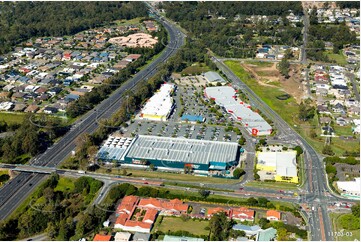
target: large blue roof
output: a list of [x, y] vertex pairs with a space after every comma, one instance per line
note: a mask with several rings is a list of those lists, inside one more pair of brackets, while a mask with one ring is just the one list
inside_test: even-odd
[[182, 121], [188, 120], [188, 121], [193, 122], [200, 121], [198, 122], [203, 122], [203, 118], [204, 119], [202, 116], [194, 115], [190, 115], [186, 114], [188, 115], [183, 115], [181, 118]]

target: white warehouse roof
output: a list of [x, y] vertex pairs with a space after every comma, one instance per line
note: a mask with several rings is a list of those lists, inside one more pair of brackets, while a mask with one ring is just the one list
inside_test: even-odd
[[260, 135], [270, 134], [273, 128], [265, 121], [261, 115], [255, 112], [250, 109], [251, 106], [242, 102], [236, 101], [236, 92], [232, 87], [228, 86], [223, 86], [221, 87], [208, 87], [205, 89], [205, 93], [208, 98], [214, 99], [217, 104], [225, 108], [227, 112], [232, 113], [235, 118], [243, 123], [251, 133], [254, 128], [258, 131]]
[[152, 115], [163, 116], [167, 116], [167, 115], [170, 111], [173, 105], [173, 99], [171, 96], [172, 91], [174, 90], [175, 86], [174, 84], [162, 84], [161, 88], [151, 97], [143, 108], [141, 112], [143, 114]]
[[211, 161], [218, 162], [232, 162], [236, 160], [238, 144], [234, 142], [229, 142], [211, 141], [191, 139], [179, 138], [164, 137], [143, 135], [139, 135], [129, 149], [122, 159], [126, 157], [144, 159], [150, 159], [174, 161], [189, 163], [207, 164]]
[[360, 176], [359, 178], [355, 178], [355, 180], [353, 181], [337, 181], [337, 185], [339, 189], [345, 191], [349, 193], [355, 193], [360, 194], [361, 180]]
[[297, 176], [297, 169], [296, 156], [297, 152], [295, 151], [284, 151], [282, 152], [259, 152], [258, 155], [258, 163], [264, 165], [262, 166], [266, 166], [275, 167], [277, 175], [290, 177]]

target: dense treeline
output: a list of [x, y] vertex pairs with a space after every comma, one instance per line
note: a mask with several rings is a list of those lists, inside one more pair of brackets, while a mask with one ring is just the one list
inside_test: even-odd
[[81, 177], [74, 181], [74, 188], [65, 188], [63, 184], [57, 189], [59, 182], [59, 176], [54, 174], [40, 186], [33, 195], [29, 203], [24, 207], [14, 216], [7, 220], [0, 222], [0, 240], [13, 240], [19, 238], [24, 238], [39, 233], [46, 232], [51, 239], [63, 241], [73, 240], [77, 240], [83, 236], [85, 231], [94, 229], [101, 224], [104, 219], [105, 212], [101, 210], [92, 208], [85, 214], [83, 212], [87, 207], [94, 197], [96, 193], [101, 187], [103, 183], [90, 177]]
[[336, 3], [339, 7], [343, 9], [346, 8], [355, 8], [360, 9], [360, 2], [358, 1], [337, 1]]
[[[302, 23], [297, 23], [295, 27], [291, 25], [284, 15], [291, 9], [297, 14], [301, 14], [302, 10], [300, 2], [283, 2], [281, 3], [265, 2], [167, 2], [162, 3], [160, 7], [165, 9], [168, 17], [177, 22], [185, 29], [189, 31], [188, 36], [195, 42], [199, 42], [198, 45], [205, 46], [210, 49], [218, 55], [227, 57], [250, 58], [255, 56], [257, 45], [262, 43], [275, 44], [283, 44], [292, 46], [300, 44], [302, 40]], [[268, 20], [260, 20], [253, 23], [246, 17], [255, 14], [268, 15]], [[255, 40], [256, 35], [263, 38]], [[280, 16], [282, 16], [282, 21], [278, 21]], [[235, 21], [237, 15], [240, 17]], [[227, 19], [219, 18], [221, 16]]]
[[1, 162], [8, 163], [23, 163], [27, 161], [22, 158], [28, 158], [37, 154], [43, 151], [58, 137], [63, 135], [68, 129], [68, 127], [62, 123], [62, 121], [56, 118], [50, 118], [46, 115], [34, 116], [36, 115], [27, 114], [24, 118], [23, 122], [18, 127], [12, 136], [8, 136], [4, 138], [0, 139], [0, 156]]
[[41, 36], [56, 36], [71, 35], [83, 30], [93, 28], [107, 22], [119, 19], [131, 19], [137, 17], [142, 17], [147, 16], [147, 10], [142, 2], [69, 2], [65, 2], [6, 2], [0, 3], [0, 53], [4, 53], [11, 50], [14, 45], [32, 37]]
[[276, 15], [280, 16], [288, 13], [288, 10], [292, 10], [296, 15], [302, 14], [302, 6], [300, 1], [291, 2], [283, 1], [273, 1], [275, 2], [261, 1], [254, 2], [252, 1], [240, 2], [232, 1], [228, 2], [222, 1], [223, 2], [211, 1], [205, 1], [201, 2], [169, 2], [161, 6], [166, 8], [167, 14], [171, 18], [178, 22], [179, 21], [186, 19], [190, 21], [207, 19], [211, 15], [217, 17], [221, 16], [229, 18], [233, 18], [237, 15]]
[[136, 73], [141, 66], [145, 65], [148, 60], [153, 56], [157, 54], [164, 48], [164, 44], [167, 44], [167, 33], [163, 26], [161, 26], [159, 31], [154, 35], [160, 40], [164, 40], [158, 42], [152, 49], [148, 48], [131, 48], [125, 50], [129, 53], [138, 54], [143, 54], [137, 61], [130, 63], [127, 67], [105, 81], [105, 84], [95, 87], [92, 91], [87, 93], [74, 102], [71, 103], [67, 108], [66, 112], [69, 117], [73, 118], [83, 114], [92, 109], [96, 105], [108, 97], [111, 92], [119, 85], [123, 83]]

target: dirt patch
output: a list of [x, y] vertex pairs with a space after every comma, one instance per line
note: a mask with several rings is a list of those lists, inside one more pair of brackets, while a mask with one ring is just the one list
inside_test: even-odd
[[290, 78], [286, 79], [282, 76], [280, 74], [277, 68], [277, 63], [273, 63], [273, 65], [269, 67], [260, 67], [256, 65], [250, 64], [241, 64], [243, 68], [252, 74], [252, 75], [257, 81], [260, 85], [277, 88], [281, 88], [287, 93], [294, 97], [298, 104], [300, 103], [304, 94], [303, 86], [301, 82], [302, 78], [300, 71], [301, 69], [299, 65], [291, 65], [290, 70]]

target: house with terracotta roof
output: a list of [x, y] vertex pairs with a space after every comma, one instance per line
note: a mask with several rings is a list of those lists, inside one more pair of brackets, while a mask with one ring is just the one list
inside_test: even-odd
[[111, 239], [111, 235], [104, 235], [96, 234], [93, 240], [94, 241], [110, 241]]
[[255, 211], [244, 207], [239, 207], [241, 208], [232, 208], [230, 211], [230, 215], [228, 216], [232, 219], [243, 221], [253, 221], [254, 219]]
[[273, 221], [277, 221], [281, 220], [281, 213], [275, 210], [269, 210], [266, 212], [266, 216], [268, 220]]
[[188, 205], [183, 203], [182, 201], [178, 199], [174, 199], [169, 201], [160, 200], [155, 198], [148, 198], [146, 199], [141, 199], [138, 205], [138, 207], [145, 208], [152, 208], [162, 212], [162, 214], [177, 215], [179, 215], [183, 213], [186, 213], [188, 209]]
[[207, 217], [210, 218], [215, 214], [221, 212], [225, 212], [228, 217], [229, 211], [228, 209], [225, 209], [221, 207], [217, 207], [215, 208], [209, 208], [207, 212]]
[[117, 208], [116, 213], [118, 214], [122, 212], [126, 212], [124, 213], [129, 214], [133, 211], [135, 205], [138, 204], [139, 200], [140, 199], [136, 196], [128, 196], [124, 197], [121, 203]]

